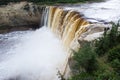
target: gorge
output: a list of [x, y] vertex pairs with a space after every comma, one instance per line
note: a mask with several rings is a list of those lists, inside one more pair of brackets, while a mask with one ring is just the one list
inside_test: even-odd
[[[24, 26], [37, 26], [38, 28], [38, 23], [40, 23], [40, 28], [34, 31], [35, 30], [20, 31], [16, 31], [4, 34], [0, 34], [0, 80], [60, 80], [58, 72], [59, 70], [61, 74], [66, 74], [69, 65], [68, 64], [69, 57], [72, 57], [71, 50], [75, 50], [77, 51], [79, 47], [80, 49], [80, 43], [78, 42], [86, 41], [90, 41], [95, 39], [99, 37], [103, 34], [104, 30], [110, 24], [104, 24], [100, 22], [94, 22], [87, 20], [85, 16], [80, 13], [79, 11], [71, 10], [70, 8], [66, 7], [65, 8], [60, 6], [44, 6], [41, 8], [30, 8], [30, 12], [26, 13], [26, 11], [23, 17], [22, 15], [18, 18], [17, 13], [16, 16], [16, 21], [20, 22], [21, 23], [26, 23]], [[19, 24], [15, 24], [18, 26], [18, 25], [22, 26], [24, 25]], [[117, 17], [120, 16], [118, 13]], [[4, 25], [6, 22], [3, 21]], [[12, 24], [12, 21], [9, 22]], [[35, 13], [34, 9], [36, 9]], [[11, 19], [10, 17], [8, 20]], [[14, 16], [13, 14], [12, 17]]]

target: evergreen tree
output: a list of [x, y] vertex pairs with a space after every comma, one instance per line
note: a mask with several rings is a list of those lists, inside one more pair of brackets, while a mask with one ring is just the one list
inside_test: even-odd
[[112, 48], [118, 44], [120, 44], [120, 40], [119, 42], [120, 38], [120, 32], [118, 30], [119, 25], [120, 27], [119, 22], [119, 20], [117, 24], [113, 23], [112, 24], [112, 29], [110, 30], [106, 30], [105, 28], [105, 33], [104, 31], [103, 37], [99, 38], [99, 40], [96, 40], [96, 45], [95, 43], [96, 47], [96, 50], [95, 50], [98, 55], [101, 56], [105, 54], [106, 52], [107, 54], [107, 50], [108, 51]]

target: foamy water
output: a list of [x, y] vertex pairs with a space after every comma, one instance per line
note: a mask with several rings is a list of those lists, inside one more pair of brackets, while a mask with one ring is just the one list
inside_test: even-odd
[[[35, 31], [21, 32], [14, 32], [4, 35], [0, 35], [0, 80], [59, 80], [58, 76], [57, 74], [60, 69], [60, 71], [64, 70], [64, 65], [67, 54], [65, 50], [63, 48], [59, 39], [54, 36], [50, 29], [44, 26], [44, 27]], [[99, 19], [109, 21], [117, 21], [120, 17], [120, 1], [118, 0], [109, 0], [106, 2], [97, 3], [87, 4], [83, 4], [85, 5], [69, 8], [71, 7], [66, 7], [66, 9], [70, 9], [77, 10], [85, 15], [86, 17], [91, 18]], [[49, 15], [47, 14], [43, 16], [44, 17], [45, 19], [44, 24], [48, 23], [47, 22], [47, 17], [46, 19], [44, 16]]]
[[[57, 75], [58, 70], [62, 70], [65, 60], [66, 56], [66, 52], [63, 49], [60, 40], [56, 38], [48, 28], [44, 27], [40, 29], [38, 29], [38, 30], [34, 32], [34, 31], [27, 33], [22, 34], [19, 38], [18, 36], [17, 39], [19, 43], [15, 43], [15, 45], [13, 46], [9, 46], [10, 48], [7, 52], [5, 58], [3, 55], [4, 59], [0, 62], [0, 80], [8, 79], [19, 80], [59, 80], [58, 76]], [[18, 32], [17, 34], [19, 34]]]
[[75, 6], [74, 5], [69, 7], [67, 7], [65, 8], [69, 10], [73, 9], [71, 10], [76, 10], [81, 13], [85, 15], [85, 17], [90, 18], [92, 18], [98, 20], [102, 20], [110, 22], [111, 21], [117, 22], [120, 18], [120, 0], [105, 0], [105, 2], [91, 3], [82, 4]]

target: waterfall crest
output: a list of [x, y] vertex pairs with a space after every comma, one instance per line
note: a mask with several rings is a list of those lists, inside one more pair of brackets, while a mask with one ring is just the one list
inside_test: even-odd
[[50, 28], [53, 33], [54, 33], [61, 39], [64, 46], [64, 47], [68, 49], [72, 47], [71, 45], [74, 44], [75, 41], [78, 37], [79, 39], [79, 37], [82, 33], [86, 31], [86, 28], [90, 23], [81, 17], [83, 16], [79, 14], [81, 13], [79, 13], [75, 11], [67, 11], [61, 8], [55, 7], [56, 6], [51, 6], [49, 7], [48, 22], [48, 27]]

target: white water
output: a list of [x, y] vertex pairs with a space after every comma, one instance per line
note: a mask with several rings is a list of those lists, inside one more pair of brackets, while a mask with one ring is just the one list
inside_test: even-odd
[[[56, 38], [48, 28], [44, 27], [40, 29], [39, 29], [36, 31], [31, 31], [27, 33], [21, 32], [21, 33], [6, 34], [8, 35], [13, 35], [15, 36], [9, 37], [7, 37], [8, 39], [4, 41], [2, 42], [0, 40], [0, 80], [8, 80], [12, 79], [13, 80], [58, 80], [58, 78], [57, 74], [58, 70], [61, 70], [65, 67], [63, 67], [67, 53], [62, 49], [62, 46], [60, 40]], [[98, 3], [86, 4], [82, 6], [78, 6], [76, 7], [70, 8], [71, 9], [77, 10], [83, 13], [86, 17], [91, 18], [101, 19], [110, 21], [113, 20], [118, 20], [119, 17], [120, 19], [120, 1], [118, 0], [110, 0], [106, 2]], [[6, 35], [1, 36], [6, 39]], [[46, 23], [47, 22], [43, 23], [46, 24]], [[14, 34], [17, 34], [15, 35]], [[4, 42], [4, 45], [3, 43]]]
[[66, 7], [66, 9], [71, 10], [69, 9], [76, 10], [81, 13], [85, 15], [85, 17], [90, 18], [92, 18], [98, 20], [102, 20], [110, 22], [108, 21], [114, 21], [115, 22], [119, 20], [120, 18], [120, 0], [106, 0], [105, 2], [91, 3], [84, 4], [80, 5], [82, 4], [75, 6], [74, 5], [70, 7]]
[[[59, 80], [57, 74], [58, 70], [61, 70], [65, 61], [66, 55], [66, 54], [62, 47], [60, 40], [57, 39], [47, 27], [42, 27], [42, 28], [37, 30], [36, 32], [32, 31], [28, 33], [24, 33], [17, 37], [17, 39], [14, 39], [18, 41], [18, 45], [16, 42], [14, 46], [10, 46], [9, 45], [10, 49], [8, 49], [8, 53], [6, 53], [6, 56], [2, 56], [5, 58], [0, 62], [0, 80], [10, 80], [8, 79], [17, 80]], [[18, 32], [17, 34], [19, 34]]]

